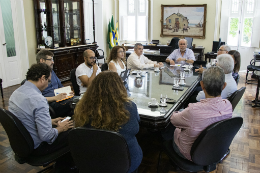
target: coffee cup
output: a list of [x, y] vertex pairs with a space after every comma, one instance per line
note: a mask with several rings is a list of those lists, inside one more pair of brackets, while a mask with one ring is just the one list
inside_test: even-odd
[[152, 98], [151, 100], [151, 104], [154, 105], [158, 104], [157, 103], [157, 102], [156, 98]]

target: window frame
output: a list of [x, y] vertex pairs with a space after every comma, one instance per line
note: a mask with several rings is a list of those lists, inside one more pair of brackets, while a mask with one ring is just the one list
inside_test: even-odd
[[[230, 6], [230, 11], [228, 21], [228, 25], [227, 40], [227, 44], [231, 46], [244, 47], [254, 47], [252, 46], [252, 42], [254, 23], [255, 22], [254, 19], [256, 10], [257, 2], [258, 1], [254, 0], [254, 8], [252, 13], [247, 13], [248, 3], [249, 0], [238, 0], [239, 5], [238, 6], [238, 12], [236, 13], [232, 13], [232, 10], [233, 0], [230, 0], [229, 4]], [[231, 44], [230, 43], [229, 37], [230, 27], [231, 18], [238, 18], [238, 29], [237, 33], [238, 39], [237, 43], [235, 45]], [[251, 28], [251, 32], [252, 34], [250, 40], [250, 44], [248, 45], [244, 45], [243, 39], [244, 29], [244, 22], [246, 18], [252, 18], [253, 20], [253, 22]]]

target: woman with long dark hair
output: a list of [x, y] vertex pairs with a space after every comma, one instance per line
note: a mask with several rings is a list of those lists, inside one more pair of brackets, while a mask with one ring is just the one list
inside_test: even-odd
[[119, 75], [115, 72], [105, 71], [96, 76], [92, 83], [88, 88], [86, 92], [78, 103], [75, 109], [74, 116], [75, 126], [79, 127], [83, 126], [88, 127], [113, 131], [120, 133], [126, 140], [129, 149], [131, 160], [131, 166], [128, 172], [133, 172], [137, 169], [141, 162], [143, 157], [141, 148], [140, 147], [135, 136], [139, 130], [139, 124], [140, 118], [137, 109], [136, 104], [128, 99], [127, 92]]
[[240, 54], [238, 51], [234, 50], [231, 50], [227, 53], [231, 55], [234, 60], [234, 69], [232, 73], [232, 75], [236, 82], [238, 83], [239, 78], [239, 74], [238, 73], [240, 69], [240, 63], [241, 59]]

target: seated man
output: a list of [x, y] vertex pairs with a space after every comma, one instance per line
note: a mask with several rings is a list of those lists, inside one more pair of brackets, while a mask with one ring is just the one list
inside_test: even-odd
[[227, 53], [231, 50], [229, 46], [225, 45], [223, 45], [218, 49], [217, 54], [218, 55], [225, 54], [229, 54]]
[[196, 139], [205, 128], [214, 123], [222, 120], [227, 119], [232, 117], [232, 107], [231, 103], [227, 100], [221, 98], [221, 91], [226, 87], [224, 70], [219, 67], [211, 67], [203, 72], [201, 86], [206, 96], [206, 99], [202, 99], [201, 102], [195, 103], [191, 103], [187, 108], [180, 112], [174, 112], [170, 119], [171, 122], [176, 128], [174, 132], [173, 148], [180, 156], [186, 159], [191, 160], [190, 152], [193, 144]]
[[179, 47], [179, 49], [176, 49], [167, 57], [166, 62], [170, 64], [171, 65], [175, 65], [175, 63], [179, 63], [184, 65], [186, 63], [192, 63], [195, 61], [194, 52], [190, 49], [187, 48], [187, 40], [183, 39], [180, 39], [178, 43]]
[[[72, 115], [73, 110], [71, 108], [69, 102], [69, 100], [67, 100], [60, 102], [55, 102], [57, 101], [66, 98], [67, 94], [66, 93], [62, 93], [56, 96], [55, 97], [54, 89], [62, 88], [63, 86], [53, 70], [54, 61], [53, 58], [54, 54], [52, 52], [43, 49], [37, 53], [36, 58], [37, 63], [43, 63], [49, 65], [52, 70], [51, 80], [47, 87], [42, 91], [42, 95], [46, 98], [49, 103], [49, 104], [53, 109], [54, 110], [57, 117], [64, 117], [67, 116]], [[52, 118], [56, 118], [56, 117], [52, 117]], [[70, 93], [73, 94], [73, 92]]]
[[162, 62], [158, 63], [158, 65], [156, 61], [152, 61], [148, 59], [148, 58], [143, 55], [143, 45], [140, 43], [136, 43], [134, 47], [134, 52], [128, 57], [127, 62], [127, 69], [146, 69], [154, 67], [162, 67], [164, 66]]
[[[224, 54], [217, 56], [217, 61], [216, 65], [220, 67], [224, 70], [225, 76], [225, 80], [227, 84], [226, 88], [222, 91], [221, 95], [222, 99], [225, 99], [232, 95], [237, 89], [237, 85], [233, 77], [232, 78], [232, 74], [234, 66], [234, 61], [232, 57], [228, 54]], [[197, 96], [196, 99], [198, 101], [202, 100], [200, 99], [205, 99], [205, 93], [202, 91], [200, 91]]]
[[79, 65], [76, 70], [76, 76], [77, 84], [79, 85], [80, 89], [80, 94], [82, 94], [86, 91], [88, 86], [90, 85], [93, 80], [101, 71], [101, 69], [97, 66], [96, 61], [95, 53], [92, 50], [88, 49], [86, 50], [85, 50], [83, 54], [84, 60], [85, 62]]
[[[47, 87], [49, 82], [51, 82], [51, 74], [52, 70], [49, 66], [44, 63], [39, 63], [31, 66], [27, 73], [26, 77], [27, 81], [21, 86], [13, 92], [9, 100], [9, 111], [13, 113], [23, 124], [30, 134], [34, 142], [34, 148], [33, 155], [44, 155], [49, 154], [55, 151], [68, 145], [68, 129], [73, 128], [73, 121], [66, 120], [63, 122], [61, 122], [62, 118], [51, 119], [49, 112], [49, 107], [48, 103], [46, 99], [41, 92]], [[51, 127], [54, 125], [58, 126], [55, 128]]]

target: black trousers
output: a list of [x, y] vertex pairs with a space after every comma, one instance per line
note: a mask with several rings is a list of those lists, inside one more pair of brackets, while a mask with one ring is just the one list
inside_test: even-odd
[[56, 139], [52, 144], [48, 144], [47, 142], [43, 142], [35, 149], [34, 150], [32, 154], [37, 156], [46, 155], [54, 152], [55, 151], [65, 147], [68, 146], [68, 134], [70, 130], [63, 132], [60, 133]]
[[50, 118], [54, 119], [58, 117], [62, 117], [71, 116], [73, 115], [73, 108], [72, 110], [70, 103], [71, 105], [71, 99], [69, 99], [59, 102], [55, 102], [55, 101], [48, 104], [53, 108], [53, 109], [56, 115], [56, 117], [52, 117]]

